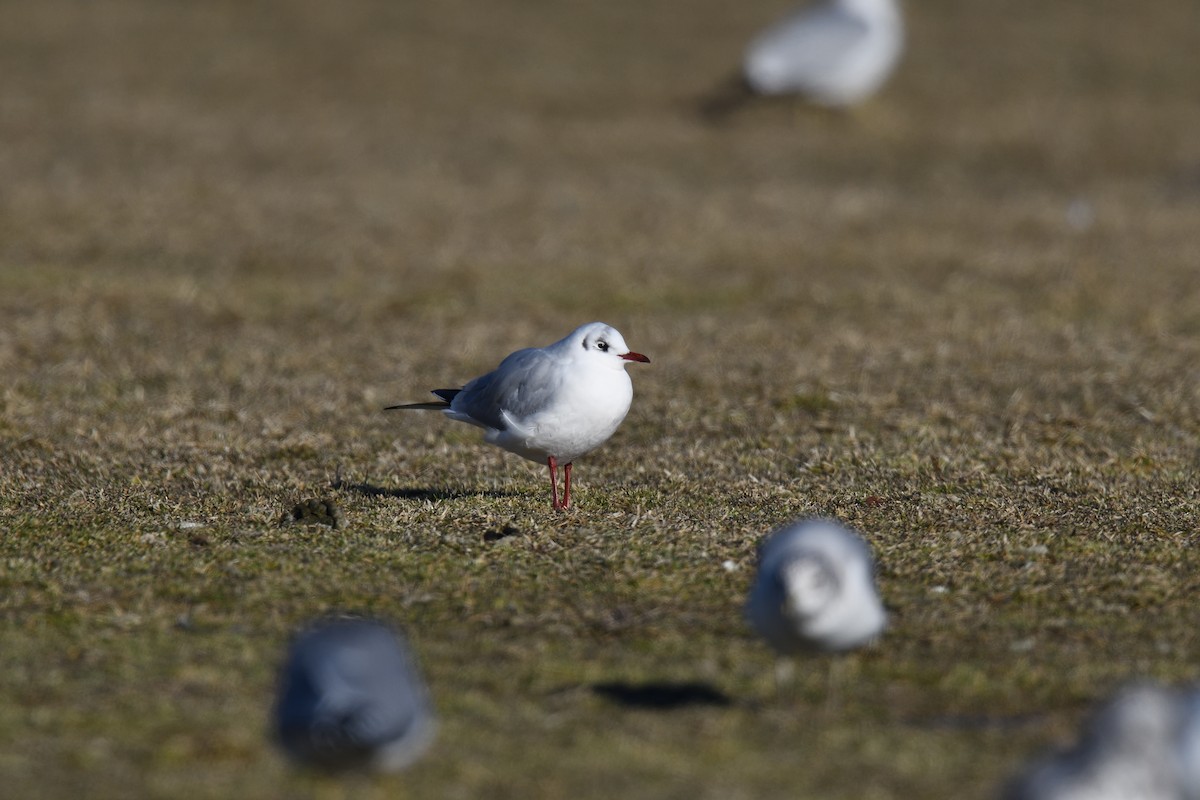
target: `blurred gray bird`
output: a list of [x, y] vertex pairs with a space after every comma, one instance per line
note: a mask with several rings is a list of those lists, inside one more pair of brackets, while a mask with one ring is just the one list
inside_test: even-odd
[[427, 690], [402, 639], [387, 626], [370, 620], [345, 619], [322, 623], [300, 635], [292, 645], [280, 678], [276, 709], [277, 736], [285, 751], [300, 764], [327, 770], [368, 769], [387, 773], [405, 768], [423, 754], [432, 740], [437, 725]]
[[793, 523], [771, 534], [761, 546], [757, 574], [746, 604], [746, 617], [762, 637], [781, 655], [809, 652], [830, 652], [845, 651], [864, 645], [881, 634], [886, 626], [887, 617], [874, 583], [873, 562], [869, 546], [860, 536], [831, 520], [811, 519]]
[[1037, 761], [1005, 788], [1004, 800], [1195, 800], [1200, 794], [1197, 784], [1199, 748], [1196, 697], [1158, 685], [1143, 683], [1124, 687], [1094, 713], [1075, 746]]
[[1200, 688], [1194, 687], [1186, 691], [1182, 705], [1182, 717], [1177, 752], [1180, 762], [1180, 774], [1184, 797], [1188, 800], [1200, 800]]
[[897, 0], [827, 0], [818, 4], [802, 7], [766, 29], [751, 41], [744, 54], [741, 73], [736, 81], [710, 96], [701, 109], [709, 118], [719, 118], [735, 110], [751, 97], [797, 95], [816, 105], [828, 107], [847, 107], [860, 103], [879, 89], [892, 73], [903, 52], [905, 35], [902, 15]]

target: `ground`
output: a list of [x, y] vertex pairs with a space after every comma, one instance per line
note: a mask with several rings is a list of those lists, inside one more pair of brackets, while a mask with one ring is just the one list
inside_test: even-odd
[[[234, 2], [13, 0], [0, 42], [0, 675], [0, 777], [11, 797], [988, 798], [1029, 755], [1068, 740], [1088, 706], [1128, 679], [1196, 680], [1200, 437], [1200, 109], [1195, 0], [1155, 3], [926, 0], [908, 3], [909, 51], [893, 82], [861, 109], [837, 114], [771, 101], [714, 124], [697, 114], [700, 99], [732, 72], [744, 41], [788, 8], [784, 2]], [[410, 635], [442, 719], [429, 757], [399, 778], [334, 779], [292, 771], [266, 735], [275, 673], [290, 634], [309, 619], [338, 611], [393, 619]], [[546, 344], [593, 318], [614, 324], [653, 364], [631, 366], [635, 404], [614, 439], [576, 464], [574, 509], [553, 513], [542, 469], [479, 443], [477, 431], [430, 414], [381, 411], [473, 377], [519, 346]], [[877, 644], [842, 659], [802, 659], [792, 683], [776, 688], [774, 660], [740, 615], [760, 536], [803, 515], [834, 516], [859, 529], [874, 549], [892, 627]], [[340, 526], [279, 524], [298, 502], [327, 498], [340, 510]]]

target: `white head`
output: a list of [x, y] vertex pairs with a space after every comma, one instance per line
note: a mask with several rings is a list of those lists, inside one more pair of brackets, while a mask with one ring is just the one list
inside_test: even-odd
[[1180, 700], [1174, 692], [1152, 683], [1135, 683], [1122, 688], [1094, 715], [1085, 737], [1086, 746], [1097, 752], [1110, 756], [1117, 753], [1127, 756], [1142, 757], [1164, 747], [1173, 736], [1178, 725]]
[[834, 569], [826, 560], [816, 555], [802, 555], [789, 560], [778, 570], [785, 600], [783, 614], [797, 621], [816, 616], [837, 597], [840, 591], [840, 582]]
[[629, 349], [619, 331], [603, 322], [593, 322], [581, 326], [551, 347], [563, 351], [571, 358], [582, 356], [597, 364], [605, 364], [614, 369], [622, 369], [630, 362], [650, 363], [650, 358]]

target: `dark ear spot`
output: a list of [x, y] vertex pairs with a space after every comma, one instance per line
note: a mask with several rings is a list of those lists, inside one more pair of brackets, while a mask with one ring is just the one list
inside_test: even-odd
[[585, 351], [589, 349], [589, 342], [587, 338], [585, 337], [582, 341], [582, 347]]

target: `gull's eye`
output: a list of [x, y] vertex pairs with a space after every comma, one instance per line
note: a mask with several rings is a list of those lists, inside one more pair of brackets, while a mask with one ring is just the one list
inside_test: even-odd
[[596, 344], [596, 348], [602, 352], [607, 352], [610, 346], [606, 341], [602, 340], [598, 340]]

